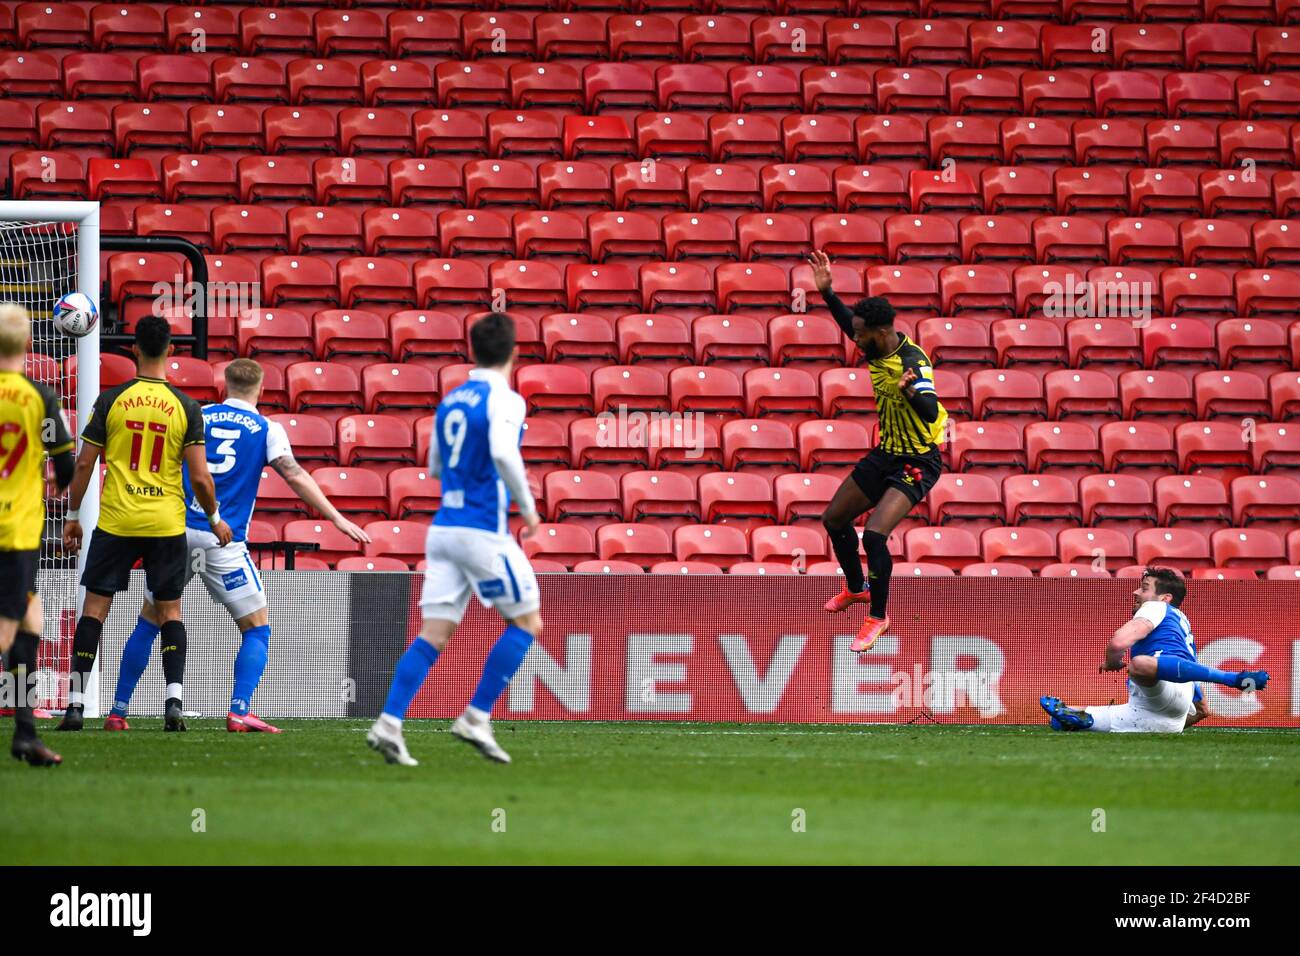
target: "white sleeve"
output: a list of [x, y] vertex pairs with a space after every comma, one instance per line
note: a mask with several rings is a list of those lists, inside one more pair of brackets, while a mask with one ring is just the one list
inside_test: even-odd
[[1135, 614], [1133, 619], [1142, 619], [1150, 622], [1153, 627], [1157, 626], [1164, 621], [1169, 606], [1166, 602], [1158, 601], [1149, 601], [1142, 604]]
[[430, 445], [428, 454], [427, 473], [431, 478], [441, 478], [441, 472], [440, 450], [437, 433], [437, 421], [436, 415], [431, 423]]
[[520, 436], [526, 414], [526, 407], [523, 397], [512, 391], [494, 389], [490, 395], [488, 407], [490, 454], [501, 478], [523, 514], [535, 513], [535, 503], [529, 487], [520, 449]]
[[273, 421], [268, 421], [266, 441], [266, 457], [268, 463], [273, 462], [283, 457], [292, 456], [292, 448], [286, 431], [280, 423]]

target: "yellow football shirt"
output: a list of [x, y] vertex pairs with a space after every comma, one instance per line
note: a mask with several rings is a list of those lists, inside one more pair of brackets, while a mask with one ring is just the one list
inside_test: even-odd
[[0, 372], [0, 551], [27, 551], [40, 549], [45, 519], [45, 457], [71, 450], [73, 445], [56, 393], [46, 385], [34, 382], [20, 372]]
[[184, 533], [186, 527], [182, 467], [185, 447], [204, 444], [204, 427], [200, 404], [162, 379], [138, 377], [99, 395], [81, 439], [102, 448], [107, 474], [101, 499], [98, 527], [111, 534], [126, 537], [165, 537]]
[[942, 444], [948, 415], [942, 404], [938, 406], [938, 418], [933, 422], [927, 422], [917, 413], [898, 386], [905, 369], [915, 369], [917, 376], [912, 386], [919, 392], [934, 392], [932, 363], [925, 352], [905, 335], [900, 333], [900, 344], [894, 352], [880, 359], [868, 362], [879, 415], [879, 449], [897, 455], [915, 455], [927, 453]]

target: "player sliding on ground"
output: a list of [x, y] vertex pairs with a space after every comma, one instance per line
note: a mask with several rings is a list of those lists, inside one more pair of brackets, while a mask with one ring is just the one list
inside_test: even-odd
[[162, 639], [162, 658], [165, 680], [164, 731], [185, 731], [182, 700], [187, 640], [180, 612], [180, 599], [190, 564], [186, 532], [186, 495], [182, 480], [182, 461], [188, 467], [196, 496], [215, 539], [222, 545], [230, 542], [233, 532], [222, 518], [204, 452], [203, 418], [198, 402], [166, 382], [167, 359], [173, 352], [170, 326], [163, 318], [148, 314], [137, 322], [133, 350], [137, 363], [136, 378], [101, 393], [84, 428], [63, 533], [64, 549], [72, 554], [80, 549], [83, 535], [78, 510], [101, 453], [108, 467], [97, 527], [92, 535], [81, 580], [86, 594], [74, 637], [70, 701], [59, 731], [80, 731], [84, 724], [84, 685], [93, 665], [114, 594], [127, 589], [132, 565], [142, 559], [149, 591], [155, 596]]
[[0, 303], [0, 654], [9, 654], [10, 689], [14, 695], [15, 727], [10, 754], [36, 767], [61, 764], [61, 758], [37, 737], [28, 679], [36, 670], [44, 607], [35, 588], [45, 519], [45, 455], [52, 457], [56, 484], [61, 492], [70, 482], [74, 471], [73, 446], [57, 395], [47, 386], [32, 381], [23, 373], [31, 336], [31, 323], [27, 312], [20, 304]]
[[397, 663], [385, 708], [368, 733], [367, 743], [390, 763], [415, 766], [403, 739], [402, 722], [416, 693], [460, 622], [473, 591], [484, 606], [494, 606], [508, 624], [486, 658], [481, 679], [467, 708], [449, 729], [454, 736], [477, 747], [488, 759], [508, 764], [510, 756], [496, 743], [489, 720], [492, 708], [513, 677], [542, 626], [538, 586], [532, 567], [508, 530], [510, 501], [517, 502], [527, 536], [540, 525], [520, 451], [526, 408], [524, 399], [508, 386], [517, 351], [514, 321], [503, 313], [493, 313], [475, 323], [469, 337], [477, 367], [470, 372], [469, 381], [446, 395], [436, 411], [427, 473], [442, 480], [442, 500], [426, 537], [426, 568], [421, 596], [422, 630]]
[[[363, 544], [371, 541], [363, 530], [340, 514], [308, 473], [295, 461], [284, 426], [261, 415], [257, 408], [265, 375], [259, 363], [242, 357], [229, 363], [225, 370], [226, 400], [202, 409], [208, 467], [214, 478], [217, 496], [232, 527], [233, 539], [223, 547], [207, 526], [207, 521], [190, 485], [188, 469], [184, 476], [187, 500], [187, 545], [190, 553], [203, 555], [202, 561], [187, 562], [185, 581], [197, 571], [213, 601], [224, 606], [240, 630], [242, 641], [234, 663], [234, 681], [226, 728], [230, 732], [281, 732], [251, 712], [251, 700], [267, 665], [271, 631], [262, 581], [247, 548], [246, 539], [264, 467], [272, 466], [303, 501], [353, 540]], [[129, 701], [148, 663], [153, 643], [160, 633], [160, 617], [152, 595], [148, 591], [136, 626], [124, 648], [113, 707], [103, 729], [110, 731], [126, 731]]]
[[[893, 327], [895, 310], [883, 296], [860, 299], [850, 310], [833, 291], [829, 255], [818, 249], [809, 258], [814, 281], [842, 330], [854, 341], [868, 363], [879, 416], [879, 444], [863, 457], [838, 489], [823, 515], [823, 522], [845, 576], [844, 590], [825, 605], [828, 612], [839, 613], [856, 603], [869, 603], [869, 614], [851, 645], [853, 652], [865, 653], [890, 626], [886, 605], [893, 562], [888, 547], [889, 534], [926, 495], [942, 473], [939, 445], [944, 441], [947, 413], [936, 397], [931, 360], [914, 342]], [[864, 580], [854, 522], [867, 511], [871, 511], [861, 538], [869, 572]]]
[[1072, 731], [1177, 733], [1206, 716], [1205, 709], [1194, 701], [1197, 681], [1207, 681], [1246, 691], [1263, 690], [1269, 678], [1268, 671], [1223, 671], [1196, 663], [1195, 640], [1187, 617], [1180, 608], [1186, 593], [1185, 581], [1173, 569], [1158, 567], [1147, 567], [1134, 594], [1135, 617], [1115, 631], [1107, 647], [1102, 671], [1124, 670], [1124, 655], [1129, 652], [1128, 675], [1129, 702], [1124, 705], [1069, 707], [1058, 698], [1045, 695], [1040, 701], [1054, 730]]

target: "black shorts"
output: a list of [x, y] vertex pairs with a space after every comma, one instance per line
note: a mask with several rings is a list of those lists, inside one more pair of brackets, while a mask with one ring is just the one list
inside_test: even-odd
[[81, 581], [88, 592], [109, 596], [127, 589], [131, 569], [138, 559], [143, 562], [148, 589], [158, 601], [179, 600], [187, 578], [188, 547], [186, 534], [162, 537], [126, 537], [114, 535], [97, 528], [93, 532]]
[[852, 476], [856, 484], [873, 503], [878, 502], [888, 488], [897, 488], [915, 505], [925, 497], [937, 481], [942, 471], [941, 456], [937, 449], [922, 455], [895, 455], [875, 448], [860, 460], [853, 469]]
[[26, 615], [31, 598], [36, 592], [36, 582], [40, 553], [39, 549], [23, 551], [0, 551], [0, 618], [21, 621]]

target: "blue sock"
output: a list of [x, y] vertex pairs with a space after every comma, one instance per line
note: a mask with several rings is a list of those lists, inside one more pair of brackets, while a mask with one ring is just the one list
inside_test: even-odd
[[230, 710], [240, 716], [246, 715], [251, 707], [251, 699], [265, 670], [269, 653], [268, 648], [271, 631], [269, 625], [251, 628], [244, 633], [242, 642], [234, 664], [234, 679]]
[[112, 710], [111, 714], [125, 718], [131, 697], [148, 664], [152, 651], [153, 644], [160, 632], [160, 627], [140, 617], [123, 650]]
[[1157, 659], [1157, 679], [1173, 682], [1184, 682], [1207, 681], [1225, 685], [1231, 687], [1236, 687], [1240, 679], [1240, 673], [1220, 670], [1181, 658], [1162, 655]]
[[384, 714], [400, 719], [404, 719], [407, 709], [426, 678], [427, 674], [438, 658], [440, 652], [427, 641], [417, 637], [399, 660], [396, 666], [388, 697], [383, 709]]
[[493, 707], [522, 663], [533, 640], [532, 635], [511, 623], [506, 629], [490, 651], [485, 662], [481, 679], [471, 701], [471, 706], [490, 714]]

